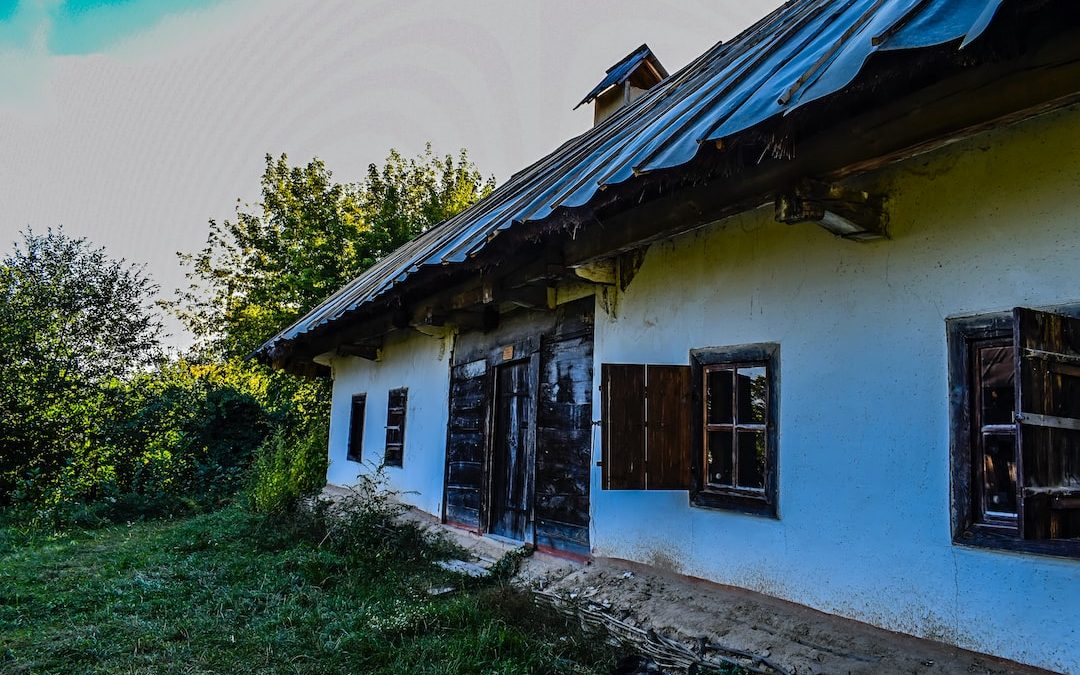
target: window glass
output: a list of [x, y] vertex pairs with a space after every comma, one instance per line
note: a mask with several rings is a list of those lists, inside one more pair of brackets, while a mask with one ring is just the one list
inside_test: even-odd
[[739, 368], [736, 373], [738, 396], [738, 424], [765, 424], [767, 419], [767, 380], [765, 367], [754, 367], [750, 368]]
[[765, 488], [768, 412], [768, 383], [767, 370], [764, 365], [723, 365], [705, 369], [706, 425], [706, 484], [735, 489], [761, 490]]
[[983, 347], [978, 350], [978, 374], [980, 381], [981, 409], [982, 414], [981, 425], [1013, 424], [1015, 392], [1014, 383], [1014, 351], [1012, 345], [1004, 346]]
[[738, 436], [738, 488], [764, 489], [765, 485], [766, 443], [766, 434], [762, 431], [739, 431]]
[[732, 385], [733, 371], [729, 369], [719, 369], [706, 372], [706, 420], [708, 424], [732, 424]]
[[1016, 495], [1017, 497], [1015, 450], [1015, 435], [1011, 433], [985, 433], [983, 437], [983, 469], [984, 509], [987, 515], [1008, 515], [1015, 516], [1017, 512]]
[[729, 429], [722, 431], [707, 431], [707, 464], [708, 476], [707, 483], [720, 486], [733, 486], [733, 450], [732, 446], [733, 434]]

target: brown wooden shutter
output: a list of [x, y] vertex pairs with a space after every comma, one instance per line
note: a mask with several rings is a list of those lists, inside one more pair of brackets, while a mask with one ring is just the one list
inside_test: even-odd
[[1080, 536], [1080, 319], [1024, 308], [1015, 308], [1014, 313], [1014, 336], [1016, 347], [1016, 373], [1018, 484], [1021, 499], [1019, 504], [1021, 532], [1025, 539], [1067, 538]]
[[388, 408], [386, 429], [386, 438], [384, 456], [384, 464], [388, 466], [403, 467], [403, 452], [406, 418], [407, 396], [407, 388], [391, 390], [388, 395]]
[[645, 488], [645, 365], [602, 364], [601, 371], [602, 425], [602, 445], [603, 489], [616, 490]]
[[691, 370], [689, 366], [647, 366], [647, 465], [647, 489], [667, 490], [689, 490], [691, 481], [690, 458], [692, 441], [691, 432]]

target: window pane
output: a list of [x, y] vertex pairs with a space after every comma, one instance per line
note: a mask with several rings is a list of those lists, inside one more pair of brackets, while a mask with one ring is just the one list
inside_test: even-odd
[[733, 431], [713, 431], [707, 433], [707, 451], [706, 462], [708, 474], [707, 484], [733, 487], [733, 450], [732, 446], [733, 436]]
[[706, 418], [708, 424], [732, 424], [732, 386], [733, 370], [714, 370], [706, 373]]
[[989, 514], [1004, 514], [1015, 515], [1017, 511], [1016, 497], [1017, 487], [1016, 481], [1015, 436], [1011, 434], [983, 434], [983, 457], [984, 509]]
[[738, 487], [744, 488], [765, 489], [766, 436], [764, 432], [748, 432], [744, 431], [738, 433], [738, 458]]
[[981, 425], [998, 424], [1013, 424], [1013, 417], [1015, 393], [1014, 388], [1014, 370], [1013, 357], [1014, 351], [1012, 346], [982, 347], [978, 354], [982, 416]]
[[738, 389], [738, 423], [743, 424], [765, 424], [767, 419], [767, 380], [765, 367], [739, 368], [736, 377]]

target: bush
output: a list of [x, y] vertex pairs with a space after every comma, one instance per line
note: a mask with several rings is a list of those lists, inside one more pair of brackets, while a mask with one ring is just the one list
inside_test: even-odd
[[181, 360], [162, 364], [153, 371], [137, 375], [126, 382], [113, 382], [100, 394], [99, 413], [83, 442], [66, 449], [60, 465], [47, 472], [30, 466], [21, 475], [10, 498], [24, 520], [54, 528], [97, 525], [210, 510], [228, 503], [247, 483], [256, 449], [293, 419], [291, 397], [279, 395], [272, 376], [245, 362], [233, 361], [208, 365]]
[[327, 461], [326, 449], [328, 426], [322, 419], [314, 421], [296, 440], [289, 440], [292, 435], [287, 428], [279, 428], [256, 449], [247, 496], [249, 503], [255, 511], [265, 513], [281, 513], [294, 510], [301, 499], [319, 492], [325, 484]]

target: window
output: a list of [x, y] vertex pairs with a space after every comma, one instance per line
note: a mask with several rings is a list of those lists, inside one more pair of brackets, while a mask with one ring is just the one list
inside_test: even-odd
[[699, 506], [732, 509], [776, 517], [776, 469], [779, 347], [773, 343], [728, 348], [695, 350], [691, 352], [696, 408], [693, 423], [695, 431], [692, 502]]
[[776, 442], [778, 345], [766, 344], [691, 351], [691, 366], [627, 364], [603, 364], [601, 372], [603, 489], [609, 490], [689, 490], [692, 504], [776, 516]]
[[350, 422], [347, 452], [347, 459], [351, 461], [358, 462], [362, 461], [362, 449], [364, 420], [366, 401], [366, 394], [357, 394], [352, 397], [350, 411]]
[[385, 465], [399, 467], [403, 466], [403, 453], [406, 418], [407, 396], [407, 389], [403, 388], [389, 391], [386, 430], [386, 437], [384, 461]]
[[1061, 555], [1080, 555], [1080, 318], [1017, 307], [1012, 313], [949, 320], [949, 342], [953, 537], [959, 543]]

